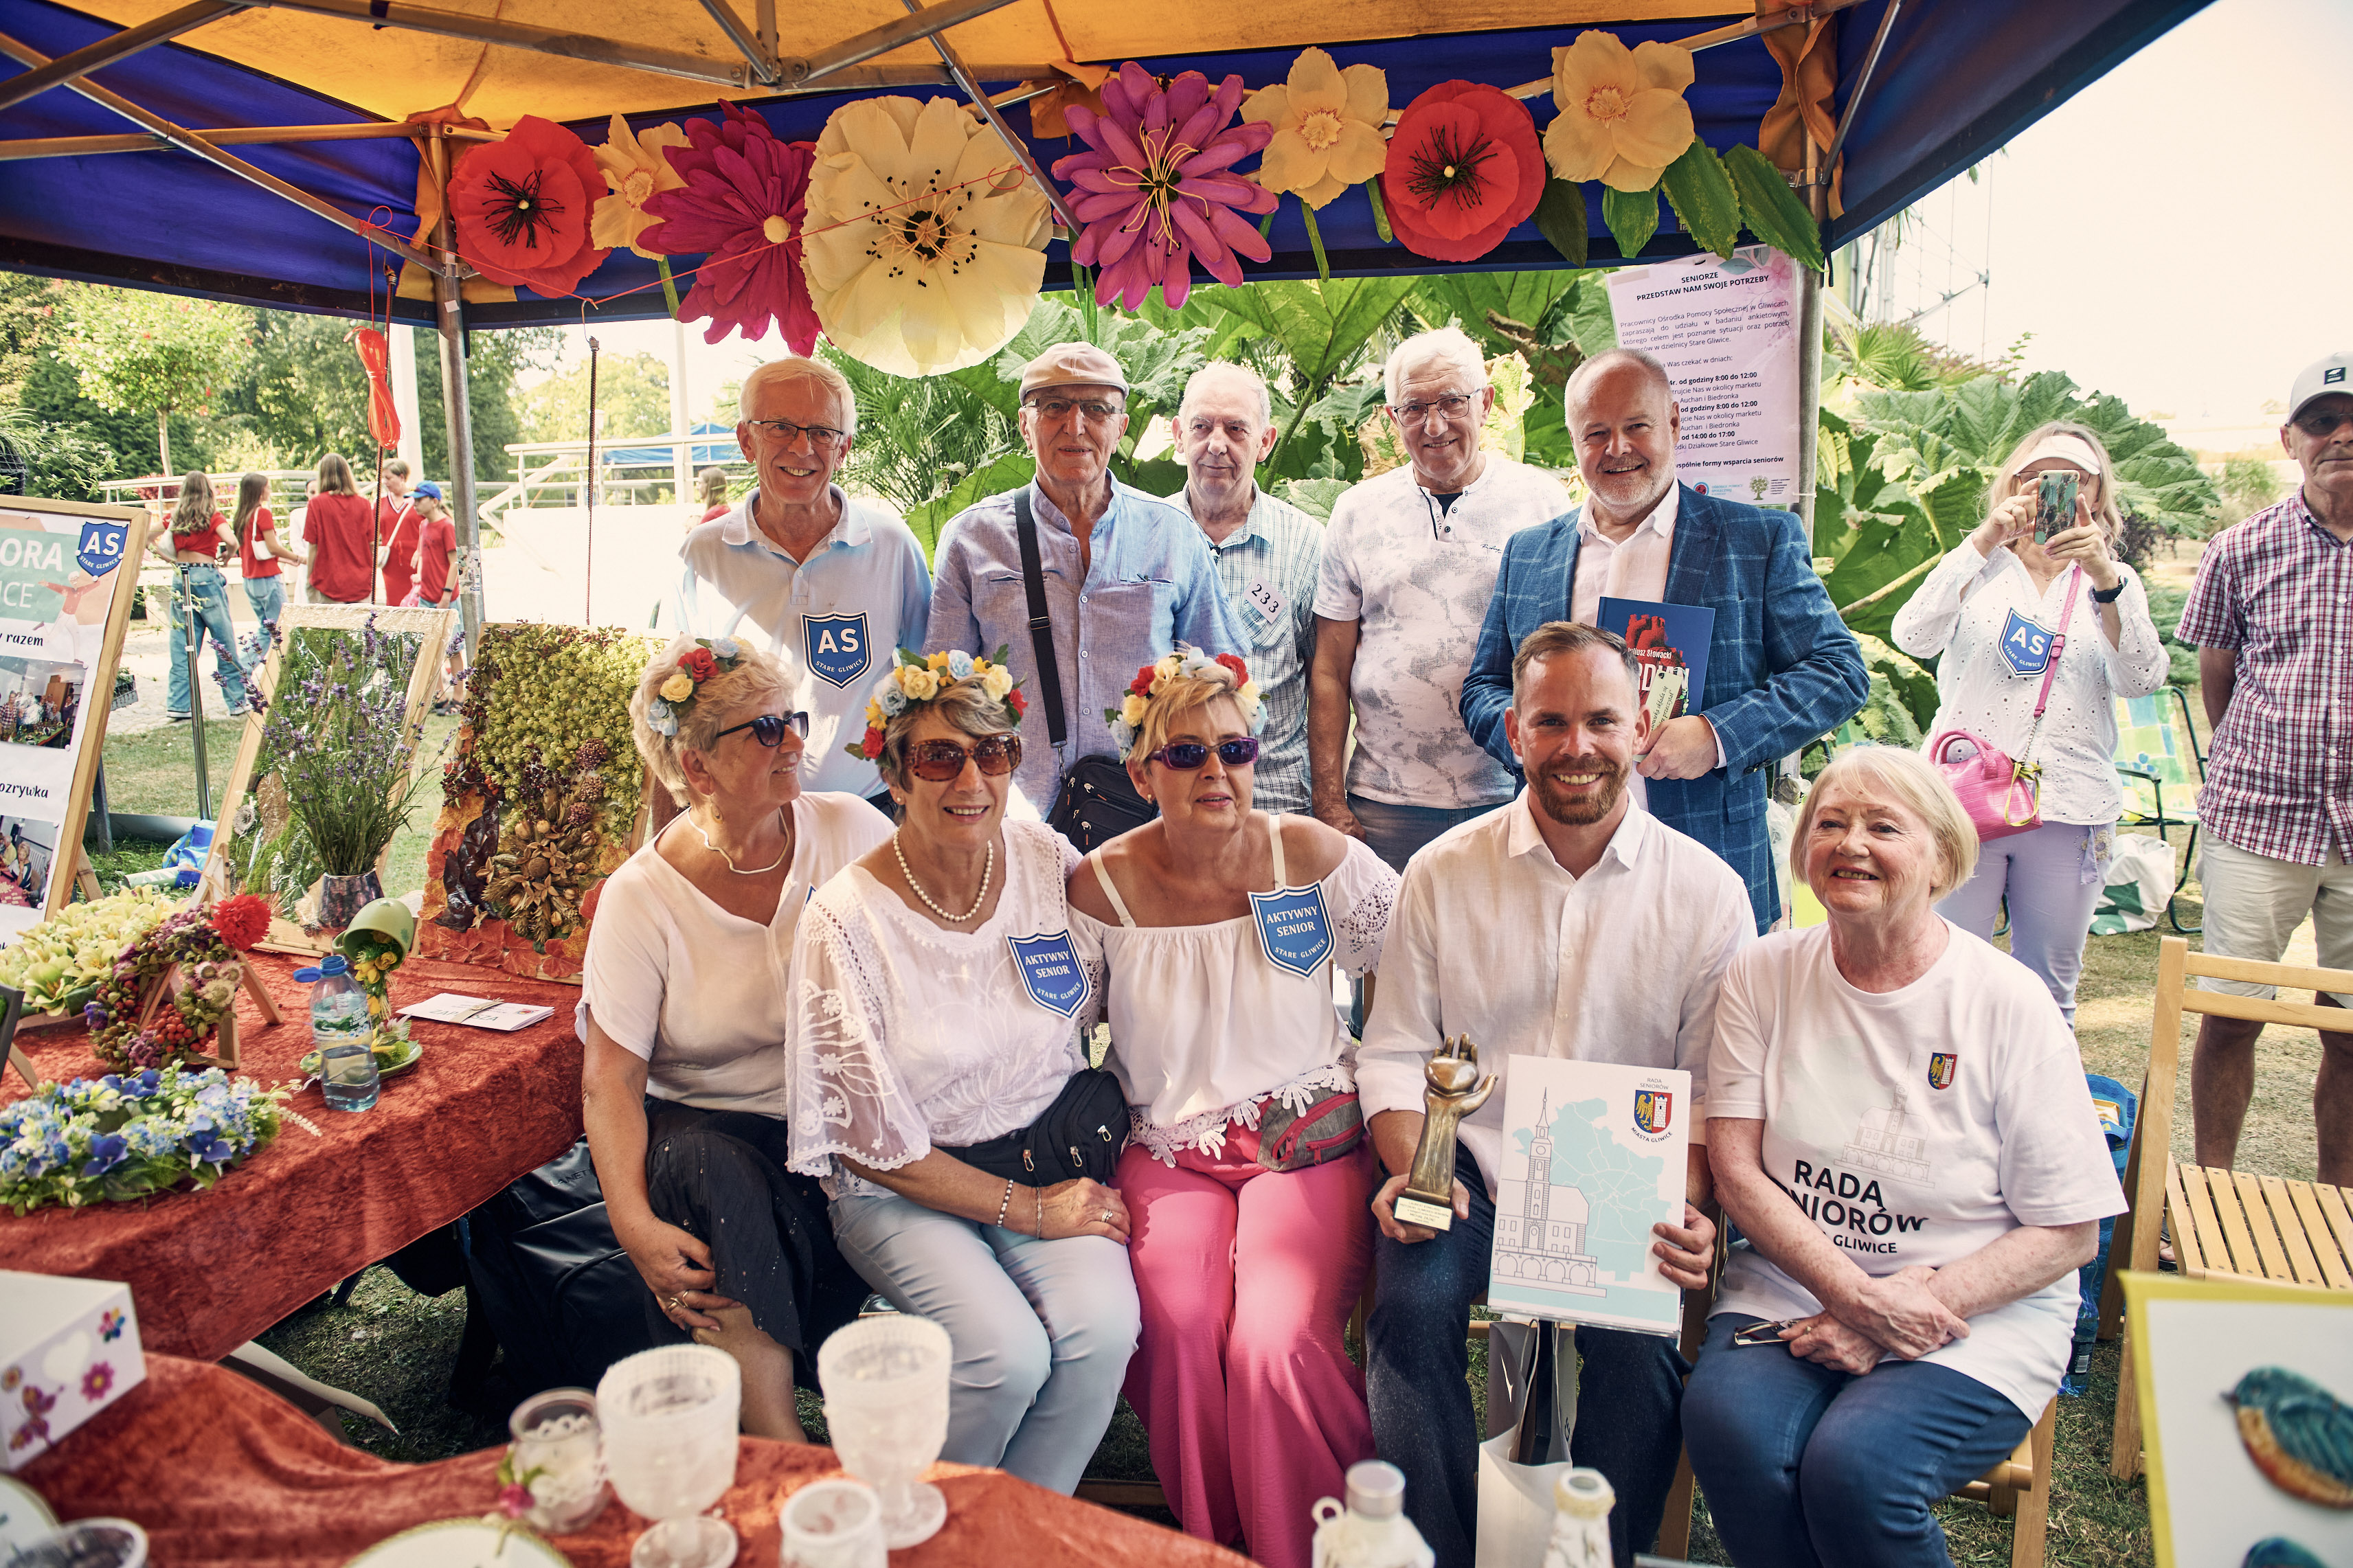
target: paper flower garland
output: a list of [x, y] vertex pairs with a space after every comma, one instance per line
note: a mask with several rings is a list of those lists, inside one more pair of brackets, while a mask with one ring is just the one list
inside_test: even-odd
[[627, 247], [649, 260], [658, 255], [638, 246], [639, 234], [655, 220], [644, 211], [645, 201], [657, 193], [682, 188], [685, 182], [664, 156], [663, 148], [690, 146], [686, 132], [676, 124], [661, 124], [634, 134], [621, 114], [613, 114], [606, 144], [592, 153], [611, 194], [596, 201], [592, 211], [591, 237], [595, 243], [610, 247]]
[[864, 363], [895, 375], [919, 378], [979, 363], [1005, 346], [1031, 314], [1042, 280], [1051, 211], [1044, 195], [1016, 165], [993, 131], [952, 100], [892, 96], [855, 101], [834, 112], [817, 143], [807, 203], [813, 230], [805, 242], [807, 278], [816, 312], [830, 342]]
[[1072, 212], [1083, 227], [1073, 242], [1072, 258], [1079, 265], [1097, 267], [1096, 301], [1134, 309], [1158, 286], [1168, 307], [1180, 308], [1190, 291], [1189, 260], [1197, 255], [1212, 276], [1231, 287], [1242, 282], [1237, 254], [1262, 262], [1271, 258], [1271, 246], [1240, 213], [1270, 214], [1278, 203], [1275, 192], [1230, 172], [1233, 163], [1265, 148], [1274, 132], [1271, 124], [1230, 124], [1244, 90], [1240, 75], [1230, 75], [1213, 92], [1202, 73], [1187, 71], [1163, 88], [1153, 75], [1132, 60], [1103, 85], [1103, 115], [1075, 105], [1066, 110], [1067, 123], [1089, 149], [1057, 160], [1051, 173], [1075, 186]]
[[1457, 79], [1432, 86], [1407, 107], [1389, 144], [1380, 184], [1391, 224], [1399, 241], [1419, 255], [1438, 260], [1465, 262], [1481, 258], [1534, 212], [1545, 188], [1546, 166], [1532, 119], [1526, 108], [1496, 88]]
[[795, 354], [808, 355], [821, 330], [804, 277], [802, 232], [813, 144], [781, 142], [761, 116], [723, 101], [723, 122], [691, 119], [685, 126], [690, 146], [666, 148], [663, 153], [685, 184], [680, 189], [655, 193], [644, 205], [655, 222], [638, 236], [638, 247], [663, 256], [700, 253], [707, 257], [681, 306], [681, 320], [709, 320], [705, 342], [715, 344], [733, 328], [748, 342], [763, 336], [774, 319]]
[[526, 287], [549, 298], [567, 295], [610, 254], [590, 240], [591, 205], [603, 183], [595, 156], [575, 133], [545, 119], [525, 115], [501, 142], [477, 144], [462, 157], [448, 179], [448, 195], [460, 257], [494, 282]]
[[1260, 173], [1260, 183], [1271, 191], [1297, 194], [1309, 206], [1321, 209], [1352, 185], [1375, 178], [1383, 169], [1388, 150], [1382, 129], [1389, 108], [1385, 71], [1363, 63], [1339, 69], [1326, 51], [1310, 47], [1295, 58], [1285, 84], [1265, 88], [1251, 95], [1240, 109], [1243, 121], [1273, 126]]
[[1616, 190], [1638, 193], [1656, 187], [1666, 166], [1683, 153], [1696, 135], [1694, 116], [1683, 95], [1695, 79], [1694, 57], [1687, 48], [1647, 41], [1630, 50], [1616, 35], [1588, 29], [1569, 47], [1554, 49], [1554, 99], [1559, 112], [1544, 135], [1544, 149], [1553, 174], [1574, 184], [1597, 178]]

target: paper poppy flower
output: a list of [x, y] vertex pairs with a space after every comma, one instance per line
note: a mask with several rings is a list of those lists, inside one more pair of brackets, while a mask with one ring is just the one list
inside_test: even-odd
[[1002, 349], [1028, 321], [1041, 286], [1052, 213], [1043, 191], [1023, 174], [992, 129], [951, 99], [889, 96], [846, 104], [831, 116], [817, 143], [807, 200], [814, 231], [807, 241], [807, 275], [814, 307], [830, 342], [864, 363], [900, 376], [921, 377], [980, 363]]
[[697, 647], [691, 650], [681, 658], [681, 667], [698, 684], [710, 679], [716, 672], [716, 658], [708, 648]]
[[230, 896], [220, 900], [212, 910], [212, 921], [215, 931], [228, 946], [238, 951], [248, 951], [269, 931], [272, 912], [269, 901], [260, 895], [248, 893]]
[[661, 255], [703, 254], [706, 258], [681, 307], [681, 320], [707, 320], [706, 342], [716, 343], [733, 328], [749, 342], [765, 334], [773, 320], [795, 354], [809, 355], [821, 331], [803, 271], [802, 229], [813, 151], [811, 142], [782, 142], [761, 116], [723, 101], [724, 121], [690, 120], [685, 126], [690, 146], [664, 148], [664, 155], [685, 182], [684, 188], [651, 195], [644, 209], [657, 220], [638, 236], [638, 247]]
[[1243, 281], [1237, 256], [1265, 262], [1272, 256], [1270, 245], [1240, 214], [1270, 214], [1278, 204], [1275, 192], [1231, 172], [1233, 163], [1267, 147], [1274, 128], [1265, 123], [1231, 123], [1243, 92], [1241, 77], [1231, 74], [1213, 91], [1202, 73], [1187, 71], [1163, 88], [1153, 75], [1132, 60], [1102, 85], [1103, 115], [1075, 104], [1066, 110], [1066, 121], [1088, 149], [1056, 161], [1051, 173], [1072, 184], [1071, 212], [1083, 227], [1073, 242], [1072, 259], [1097, 268], [1096, 302], [1134, 309], [1158, 286], [1168, 308], [1180, 308], [1190, 291], [1190, 260], [1197, 256], [1215, 279], [1232, 287]]
[[644, 203], [657, 193], [683, 187], [684, 181], [664, 156], [663, 148], [690, 146], [685, 132], [677, 124], [661, 124], [633, 133], [621, 114], [612, 115], [607, 144], [591, 152], [610, 194], [596, 201], [592, 210], [591, 240], [611, 247], [627, 247], [649, 259], [658, 253], [638, 248], [638, 235], [655, 220], [644, 211]]
[[1389, 106], [1385, 71], [1366, 63], [1339, 68], [1326, 50], [1311, 47], [1296, 57], [1285, 82], [1254, 92], [1240, 110], [1243, 121], [1274, 127], [1260, 172], [1260, 183], [1272, 191], [1295, 193], [1318, 210], [1355, 184], [1377, 176], [1384, 165], [1387, 148], [1382, 130]]
[[1418, 254], [1438, 260], [1466, 262], [1482, 258], [1533, 213], [1542, 195], [1547, 170], [1532, 119], [1525, 107], [1496, 88], [1457, 79], [1432, 86], [1407, 107], [1392, 137], [1381, 179], [1388, 216], [1398, 238]]
[[1693, 114], [1682, 94], [1694, 82], [1694, 61], [1689, 49], [1651, 40], [1630, 50], [1615, 35], [1596, 29], [1582, 32], [1571, 46], [1554, 49], [1554, 99], [1559, 113], [1545, 133], [1543, 144], [1552, 173], [1571, 184], [1598, 179], [1614, 189], [1633, 192], [1650, 190], [1658, 184], [1665, 168], [1687, 149], [1696, 134]]
[[462, 157], [448, 179], [448, 195], [460, 257], [493, 282], [525, 287], [550, 298], [569, 295], [610, 253], [593, 245], [590, 231], [593, 202], [603, 183], [595, 156], [575, 132], [538, 116], [524, 116], [502, 142], [478, 143]]
[[1239, 656], [1229, 654], [1219, 654], [1213, 662], [1230, 672], [1238, 685], [1248, 684], [1250, 679], [1244, 662]]

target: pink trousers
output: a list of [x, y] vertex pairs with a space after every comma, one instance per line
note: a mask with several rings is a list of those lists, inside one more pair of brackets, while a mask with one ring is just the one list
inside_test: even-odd
[[1119, 1188], [1134, 1220], [1129, 1252], [1142, 1310], [1141, 1342], [1127, 1369], [1124, 1392], [1146, 1427], [1155, 1472], [1184, 1530], [1197, 1537], [1240, 1548], [1268, 1568], [1309, 1568], [1313, 1503], [1322, 1496], [1342, 1497], [1346, 1467], [1375, 1455], [1362, 1374], [1345, 1353], [1345, 1329], [1371, 1263], [1374, 1226], [1368, 1209], [1375, 1166], [1368, 1141], [1337, 1161], [1291, 1173], [1270, 1173], [1255, 1163], [1256, 1132], [1231, 1125], [1220, 1156], [1186, 1151], [1172, 1171], [1140, 1145], [1130, 1145], [1119, 1165]]

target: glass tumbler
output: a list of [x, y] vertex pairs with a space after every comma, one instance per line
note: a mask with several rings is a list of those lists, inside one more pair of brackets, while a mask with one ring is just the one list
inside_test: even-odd
[[512, 1473], [519, 1478], [539, 1471], [526, 1484], [534, 1502], [526, 1520], [544, 1535], [565, 1534], [583, 1528], [602, 1511], [607, 1497], [595, 1396], [584, 1388], [561, 1388], [540, 1393], [520, 1405], [511, 1416]]
[[790, 1496], [780, 1514], [782, 1568], [887, 1568], [888, 1550], [884, 1537], [880, 1500], [872, 1488], [854, 1479], [839, 1478], [810, 1483]]
[[829, 1436], [846, 1468], [879, 1490], [886, 1545], [894, 1552], [929, 1540], [946, 1518], [946, 1499], [937, 1488], [914, 1479], [941, 1452], [947, 1432], [952, 1349], [948, 1332], [935, 1322], [902, 1312], [857, 1321], [830, 1336], [818, 1352], [818, 1367]]

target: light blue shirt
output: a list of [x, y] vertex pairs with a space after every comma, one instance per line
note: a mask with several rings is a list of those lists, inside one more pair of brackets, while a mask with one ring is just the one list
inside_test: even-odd
[[[1252, 642], [1242, 656], [1264, 702], [1265, 720], [1260, 734], [1261, 751], [1254, 773], [1251, 804], [1260, 809], [1303, 814], [1311, 809], [1310, 769], [1306, 737], [1307, 679], [1315, 643], [1314, 607], [1324, 529], [1310, 514], [1258, 489], [1244, 525], [1208, 547], [1229, 607]], [[1186, 491], [1179, 490], [1168, 501], [1190, 512]]]
[[921, 546], [904, 523], [835, 487], [831, 489], [842, 517], [804, 561], [797, 561], [761, 532], [751, 518], [756, 490], [726, 514], [691, 530], [680, 552], [688, 569], [679, 589], [677, 625], [693, 636], [744, 635], [737, 622], [756, 626], [804, 673], [795, 700], [811, 715], [802, 773], [803, 789], [873, 795], [883, 787], [874, 764], [844, 750], [863, 736], [866, 701], [897, 647], [916, 647], [923, 642], [930, 607], [930, 582]]
[[1225, 600], [1207, 542], [1187, 513], [1113, 479], [1110, 506], [1092, 530], [1090, 565], [1082, 581], [1080, 543], [1067, 518], [1033, 481], [1028, 489], [1038, 534], [1042, 579], [1064, 702], [1067, 739], [1059, 751], [1051, 743], [1029, 631], [1027, 598], [1011, 491], [983, 500], [949, 520], [938, 544], [926, 652], [955, 648], [992, 658], [1001, 646], [1029, 707], [1020, 728], [1025, 755], [1016, 782], [1040, 815], [1051, 812], [1063, 767], [1087, 755], [1115, 753], [1104, 712], [1115, 710], [1137, 670], [1184, 641], [1209, 652], [1249, 655], [1250, 640]]

